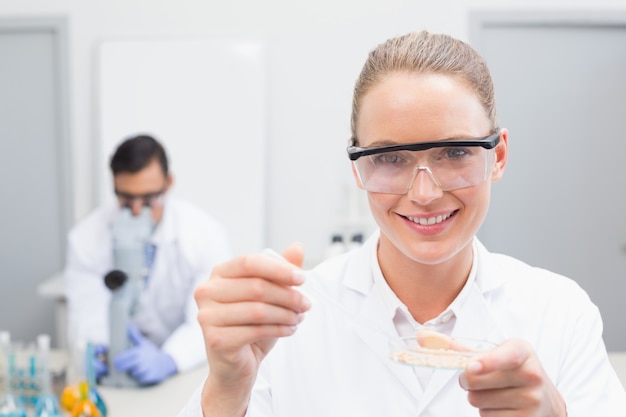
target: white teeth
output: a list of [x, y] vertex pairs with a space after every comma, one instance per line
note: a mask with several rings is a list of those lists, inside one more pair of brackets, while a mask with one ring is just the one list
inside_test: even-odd
[[408, 219], [415, 223], [422, 225], [431, 225], [440, 223], [448, 218], [453, 214], [449, 213], [445, 215], [441, 215], [428, 218], [409, 217], [407, 216]]

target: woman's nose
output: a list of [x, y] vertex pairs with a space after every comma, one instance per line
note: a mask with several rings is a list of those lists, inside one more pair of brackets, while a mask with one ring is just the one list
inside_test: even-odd
[[427, 167], [417, 167], [414, 178], [408, 193], [407, 193], [410, 199], [422, 205], [425, 205], [439, 198], [443, 195], [443, 190], [439, 185], [431, 170]]

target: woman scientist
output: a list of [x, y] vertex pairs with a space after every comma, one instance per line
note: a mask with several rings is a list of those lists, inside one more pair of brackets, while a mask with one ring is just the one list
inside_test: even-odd
[[[501, 179], [507, 162], [509, 133], [498, 125], [491, 77], [484, 61], [469, 45], [448, 36], [420, 32], [388, 40], [370, 53], [354, 89], [351, 145], [348, 149], [357, 186], [364, 189], [379, 229], [360, 249], [325, 261], [307, 274], [299, 270], [304, 252], [297, 244], [283, 251], [284, 261], [255, 253], [219, 265], [195, 293], [211, 371], [203, 385], [179, 416], [427, 416], [431, 417], [508, 416], [626, 416], [625, 392], [609, 362], [603, 339], [600, 313], [583, 290], [572, 280], [503, 255], [490, 253], [475, 237], [488, 211], [492, 182]], [[389, 359], [389, 341], [402, 336], [414, 336], [423, 328], [453, 337], [491, 340], [499, 346], [471, 360], [461, 373], [403, 366]], [[301, 285], [310, 298], [295, 290]]]

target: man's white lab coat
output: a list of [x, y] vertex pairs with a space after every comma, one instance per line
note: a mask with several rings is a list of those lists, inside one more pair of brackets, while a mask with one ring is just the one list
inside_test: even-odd
[[[361, 248], [346, 255], [328, 260], [309, 273], [304, 288], [313, 300], [313, 305], [293, 336], [280, 339], [263, 363], [253, 392], [247, 416], [305, 417], [356, 416], [467, 417], [480, 415], [468, 402], [467, 394], [458, 384], [458, 373], [445, 370], [435, 371], [425, 389], [421, 388], [413, 368], [389, 360], [389, 340], [399, 336], [390, 316], [383, 314], [382, 297], [373, 288], [373, 268], [379, 268], [375, 255], [378, 236], [374, 235]], [[599, 313], [586, 294], [574, 281], [546, 270], [531, 267], [511, 257], [489, 253], [476, 239], [474, 246], [477, 264], [477, 276], [457, 313], [452, 336], [501, 341], [512, 337], [525, 339], [533, 345], [545, 369], [565, 399], [570, 417], [626, 417], [626, 394], [609, 362], [601, 337], [602, 325]], [[201, 417], [199, 389], [179, 416]]]
[[[151, 238], [156, 250], [152, 268], [139, 302], [139, 308], [135, 321], [142, 332], [172, 357], [181, 372], [206, 361], [203, 338], [197, 321], [197, 308], [192, 292], [200, 281], [208, 279], [214, 265], [231, 257], [231, 248], [225, 228], [213, 218], [192, 204], [167, 196], [163, 216]], [[66, 269], [66, 293], [68, 301], [68, 326], [69, 346], [74, 346], [81, 341], [108, 344], [108, 311], [111, 292], [104, 284], [104, 276], [113, 269], [112, 243], [109, 225], [119, 209], [116, 204], [111, 204], [97, 209], [71, 229], [68, 238], [68, 247]]]

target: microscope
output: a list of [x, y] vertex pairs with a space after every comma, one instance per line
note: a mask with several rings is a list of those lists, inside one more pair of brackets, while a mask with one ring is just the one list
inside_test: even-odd
[[113, 269], [104, 278], [105, 285], [112, 291], [109, 307], [109, 327], [108, 374], [100, 380], [103, 385], [121, 388], [134, 387], [139, 387], [139, 383], [125, 372], [117, 371], [112, 364], [112, 359], [132, 346], [128, 333], [128, 325], [132, 320], [137, 308], [138, 302], [144, 283], [144, 278], [147, 274], [145, 258], [146, 246], [152, 233], [154, 225], [149, 207], [144, 207], [139, 215], [133, 216], [129, 208], [123, 208], [118, 216], [112, 223], [111, 228], [113, 255]]

